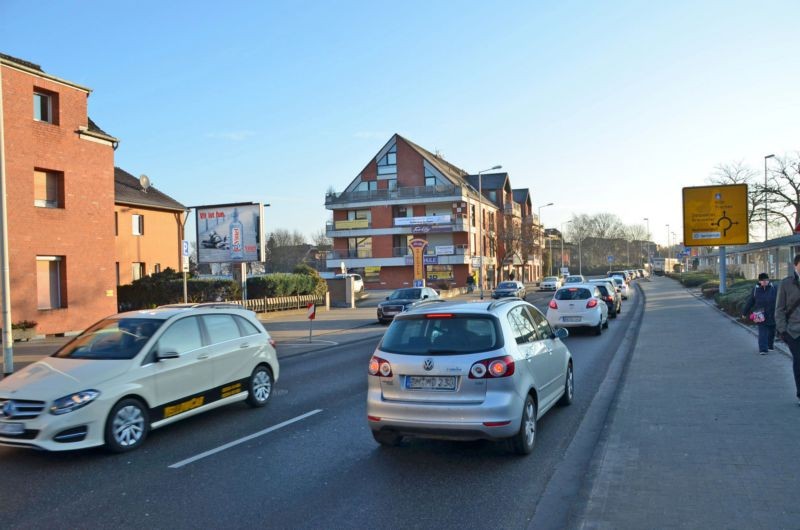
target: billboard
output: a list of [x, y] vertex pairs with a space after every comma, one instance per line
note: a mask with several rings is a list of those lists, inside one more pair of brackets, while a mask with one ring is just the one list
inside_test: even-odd
[[683, 231], [683, 242], [686, 247], [701, 246], [740, 245], [749, 243], [748, 207], [747, 202], [748, 191], [746, 183], [745, 184], [722, 185], [691, 187], [683, 187], [683, 212], [684, 216]]
[[195, 209], [196, 213], [198, 263], [236, 263], [265, 261], [264, 246], [261, 242], [263, 210], [263, 205], [259, 203], [239, 203], [233, 204], [199, 206]]

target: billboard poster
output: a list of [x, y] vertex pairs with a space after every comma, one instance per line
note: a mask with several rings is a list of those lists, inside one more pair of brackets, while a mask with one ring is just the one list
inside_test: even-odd
[[262, 231], [263, 205], [259, 203], [240, 203], [234, 204], [200, 206], [196, 208], [197, 245], [198, 263], [236, 263], [265, 261], [263, 246], [260, 241]]

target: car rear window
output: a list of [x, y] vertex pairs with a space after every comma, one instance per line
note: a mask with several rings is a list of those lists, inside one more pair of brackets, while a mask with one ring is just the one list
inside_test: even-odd
[[600, 284], [597, 286], [600, 291], [601, 295], [606, 296], [610, 295], [609, 294], [609, 291], [606, 285], [604, 284]]
[[585, 300], [591, 298], [591, 292], [585, 288], [574, 287], [570, 288], [562, 289], [556, 292], [555, 297], [556, 300]]
[[385, 334], [379, 347], [384, 352], [415, 355], [445, 355], [474, 353], [494, 350], [503, 347], [502, 332], [498, 321], [493, 316], [474, 314], [444, 314], [440, 315], [422, 314], [396, 317]]

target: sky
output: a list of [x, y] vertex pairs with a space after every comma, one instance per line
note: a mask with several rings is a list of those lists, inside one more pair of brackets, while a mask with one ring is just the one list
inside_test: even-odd
[[297, 230], [311, 239], [332, 216], [324, 206], [326, 190], [343, 191], [395, 132], [472, 173], [500, 164], [515, 188], [530, 188], [534, 206], [555, 203], [540, 210], [545, 227], [559, 228], [575, 214], [614, 213], [626, 224], [648, 224], [653, 241], [664, 244], [670, 231], [682, 239], [682, 187], [706, 185], [716, 165], [740, 161], [763, 173], [764, 155], [792, 155], [800, 151], [799, 2], [793, 1], [558, 1], [231, 1], [74, 1], [36, 4], [26, 0], [0, 0], [0, 52], [39, 64], [48, 73], [91, 88], [89, 115], [102, 129], [120, 139], [114, 163], [134, 175], [147, 174], [154, 186], [187, 206], [251, 201], [268, 203], [264, 230]]

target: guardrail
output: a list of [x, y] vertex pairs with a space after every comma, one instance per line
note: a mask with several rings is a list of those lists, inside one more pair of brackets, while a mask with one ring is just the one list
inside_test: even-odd
[[328, 295], [321, 296], [313, 295], [303, 295], [253, 299], [243, 300], [236, 300], [230, 301], [240, 305], [257, 313], [261, 313], [274, 311], [293, 310], [306, 308], [309, 303], [313, 303], [319, 307], [324, 307], [328, 308]]

